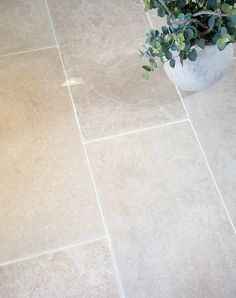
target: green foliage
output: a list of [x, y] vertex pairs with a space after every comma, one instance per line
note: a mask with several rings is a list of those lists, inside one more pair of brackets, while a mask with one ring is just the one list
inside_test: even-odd
[[[197, 61], [197, 47], [204, 49], [206, 45], [217, 45], [218, 49], [222, 50], [230, 43], [236, 42], [236, 0], [176, 0], [144, 0], [144, 11], [156, 10], [158, 16], [162, 17], [166, 17], [166, 25], [159, 30], [152, 29], [147, 33], [143, 52], [140, 49], [140, 56], [148, 58], [148, 65], [143, 66], [146, 72], [153, 72], [158, 66], [168, 62], [171, 67], [175, 67], [176, 59], [180, 59], [181, 64], [184, 65], [184, 60]], [[146, 80], [149, 76], [146, 74], [144, 76]]]

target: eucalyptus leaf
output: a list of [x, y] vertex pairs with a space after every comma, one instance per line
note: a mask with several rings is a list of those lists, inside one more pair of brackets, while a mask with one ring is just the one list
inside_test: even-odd
[[198, 46], [202, 49], [204, 49], [206, 44], [205, 40], [202, 38], [200, 38], [197, 44], [198, 44]]
[[167, 60], [170, 60], [171, 59], [173, 55], [172, 55], [171, 51], [166, 51], [165, 56]]
[[197, 53], [196, 49], [192, 49], [190, 53], [188, 55], [188, 59], [191, 61], [196, 61], [197, 57]]
[[184, 31], [184, 35], [185, 39], [188, 39], [189, 40], [193, 38], [194, 36], [194, 34], [193, 30], [189, 29], [188, 29]]
[[169, 64], [173, 69], [175, 66], [175, 59], [171, 59], [169, 62]]
[[143, 66], [142, 66], [144, 70], [148, 71], [149, 72], [152, 70], [151, 67], [150, 67], [146, 65], [145, 65]]

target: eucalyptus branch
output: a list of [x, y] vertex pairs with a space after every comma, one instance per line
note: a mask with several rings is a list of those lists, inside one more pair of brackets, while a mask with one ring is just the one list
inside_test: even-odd
[[193, 13], [193, 17], [196, 17], [202, 15], [214, 15], [220, 17], [228, 17], [229, 15], [222, 13], [220, 9], [219, 9], [215, 11], [205, 10], [207, 11], [200, 11], [194, 14]]
[[191, 19], [187, 19], [183, 21], [179, 21], [176, 19], [172, 21], [172, 24], [178, 25], [182, 25], [189, 22], [192, 22], [197, 24], [201, 27], [205, 29], [208, 29], [208, 26], [207, 26], [200, 21], [196, 19], [192, 18]]
[[[185, 60], [196, 61], [198, 54], [196, 47], [203, 49], [209, 45], [216, 45], [219, 50], [224, 50], [229, 43], [236, 43], [236, 18], [227, 19], [235, 14], [236, 8], [232, 4], [236, 1], [215, 1], [187, 0], [183, 1], [167, 0], [156, 0], [152, 2], [149, 0], [143, 0], [147, 3], [151, 4], [149, 8], [155, 8], [160, 16], [167, 16], [166, 26], [162, 26], [161, 30], [156, 29], [147, 34], [146, 43], [150, 46], [141, 54], [147, 58], [150, 64], [142, 67], [149, 72], [153, 71], [157, 66], [157, 60], [164, 64], [168, 62], [170, 66], [174, 68], [176, 59], [180, 59], [182, 66]], [[209, 1], [211, 8], [205, 8]]]
[[[192, 15], [193, 19], [192, 17], [191, 19], [186, 19], [182, 21], [178, 21], [178, 19], [175, 19], [171, 22], [174, 24], [178, 25], [182, 25], [186, 23], [191, 22], [195, 23], [202, 27], [202, 28], [209, 29], [208, 26], [204, 25], [202, 22], [197, 19], [193, 18], [196, 17], [202, 15], [214, 15], [220, 17], [229, 16], [226, 14], [222, 13], [220, 9], [219, 9], [215, 11], [208, 11], [210, 10], [204, 11], [200, 11]], [[208, 34], [210, 32], [209, 30]]]
[[209, 28], [204, 31], [200, 33], [198, 33], [202, 36], [209, 34], [213, 29], [213, 27], [211, 27]]

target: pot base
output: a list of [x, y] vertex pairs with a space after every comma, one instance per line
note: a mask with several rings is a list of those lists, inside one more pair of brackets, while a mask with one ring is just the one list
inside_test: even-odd
[[206, 46], [204, 50], [196, 48], [198, 54], [198, 58], [195, 62], [188, 60], [184, 60], [183, 67], [177, 57], [176, 62], [175, 68], [171, 68], [168, 63], [164, 63], [164, 69], [166, 73], [169, 78], [175, 85], [181, 89], [186, 91], [193, 92], [199, 91], [207, 88], [216, 82], [224, 75], [231, 63], [233, 58], [233, 47], [231, 43], [221, 52], [216, 46]]

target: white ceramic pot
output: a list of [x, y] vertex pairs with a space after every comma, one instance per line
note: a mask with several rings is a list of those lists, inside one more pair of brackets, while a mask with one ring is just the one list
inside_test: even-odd
[[184, 60], [183, 68], [178, 58], [176, 59], [176, 63], [175, 68], [171, 68], [168, 63], [164, 63], [164, 69], [167, 75], [172, 82], [181, 89], [187, 91], [191, 91], [191, 92], [203, 90], [213, 84], [217, 81], [224, 75], [231, 63], [233, 58], [233, 47], [231, 43], [222, 51], [218, 50], [217, 46], [213, 45], [204, 47], [205, 49], [196, 48], [198, 55], [198, 59], [194, 62], [188, 60]]

